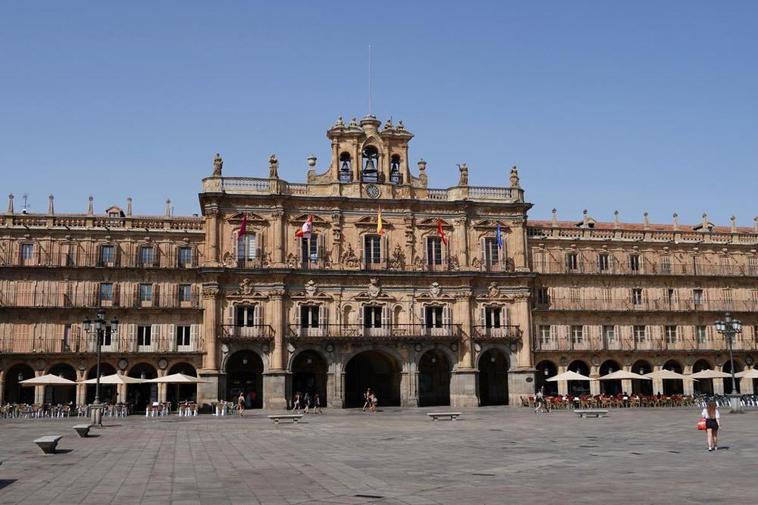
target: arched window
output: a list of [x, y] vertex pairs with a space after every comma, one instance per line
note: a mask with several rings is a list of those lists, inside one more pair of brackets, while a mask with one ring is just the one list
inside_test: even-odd
[[376, 147], [372, 146], [367, 146], [363, 151], [362, 181], [367, 182], [379, 182], [378, 159], [378, 151]]
[[390, 182], [393, 184], [402, 184], [402, 175], [400, 172], [400, 155], [394, 155], [391, 157], [390, 170]]
[[352, 162], [350, 154], [346, 152], [342, 152], [340, 156], [339, 161], [339, 181], [344, 183], [345, 182], [352, 182]]

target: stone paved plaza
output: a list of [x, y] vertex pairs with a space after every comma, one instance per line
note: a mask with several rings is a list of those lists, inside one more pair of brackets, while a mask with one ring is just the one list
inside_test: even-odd
[[[388, 409], [373, 415], [352, 411], [335, 411], [325, 415], [310, 415], [299, 425], [273, 425], [260, 410], [242, 419], [212, 417], [147, 419], [136, 415], [124, 420], [107, 420], [105, 429], [93, 430], [97, 437], [80, 440], [71, 428], [77, 420], [59, 421], [2, 420], [0, 426], [0, 503], [5, 504], [261, 504], [420, 504], [574, 503], [753, 503], [758, 469], [758, 412], [736, 416], [724, 415], [720, 451], [707, 453], [703, 434], [694, 428], [700, 412], [692, 409], [612, 411], [609, 418], [580, 420], [570, 411], [537, 416], [526, 409], [484, 408], [463, 411], [463, 417], [456, 422], [428, 420], [425, 409]], [[63, 433], [59, 454], [45, 456], [32, 442], [38, 435]]]

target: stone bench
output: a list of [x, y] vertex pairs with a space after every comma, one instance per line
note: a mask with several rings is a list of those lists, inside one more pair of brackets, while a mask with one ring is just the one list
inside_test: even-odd
[[580, 418], [589, 417], [593, 417], [597, 418], [602, 417], [607, 417], [609, 411], [606, 409], [577, 409], [574, 411], [578, 416]]
[[431, 413], [427, 413], [427, 416], [432, 417], [435, 422], [440, 418], [448, 418], [452, 421], [454, 421], [462, 414], [459, 412], [433, 412]]
[[91, 424], [81, 424], [73, 426], [73, 428], [78, 434], [81, 438], [85, 438], [88, 436], [90, 428], [94, 425]]
[[268, 415], [267, 417], [272, 420], [276, 424], [278, 424], [280, 420], [291, 420], [294, 424], [298, 423], [303, 416], [303, 414], [282, 414], [278, 415]]
[[45, 454], [52, 454], [56, 452], [57, 445], [63, 436], [59, 435], [47, 435], [39, 438], [33, 441], [35, 442]]

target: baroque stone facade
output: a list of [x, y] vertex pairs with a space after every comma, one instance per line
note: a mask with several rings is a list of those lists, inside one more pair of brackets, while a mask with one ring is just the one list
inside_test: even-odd
[[[725, 367], [725, 342], [711, 330], [711, 322], [728, 309], [742, 318], [747, 328], [735, 345], [739, 367], [750, 365], [756, 353], [755, 306], [758, 302], [758, 230], [715, 227], [705, 219], [699, 226], [601, 223], [586, 215], [581, 222], [530, 222], [516, 167], [502, 173], [506, 187], [470, 187], [468, 165], [459, 165], [459, 185], [444, 189], [428, 188], [427, 163], [419, 160], [415, 176], [409, 164], [410, 132], [402, 125], [368, 116], [359, 121], [339, 119], [326, 133], [332, 147], [328, 166], [319, 171], [316, 157], [307, 158], [307, 183], [290, 183], [279, 178], [277, 156], [269, 157], [268, 177], [227, 177], [219, 154], [200, 192], [201, 217], [154, 216], [132, 216], [131, 204], [95, 215], [92, 200], [85, 215], [58, 215], [51, 205], [46, 214], [16, 213], [11, 196], [8, 211], [0, 219], [0, 401], [89, 401], [93, 392], [82, 385], [75, 392], [41, 387], [25, 391], [17, 380], [52, 372], [75, 380], [94, 376], [94, 338], [83, 331], [82, 321], [100, 307], [119, 320], [119, 331], [103, 341], [103, 371], [148, 378], [180, 371], [201, 376], [205, 381], [196, 387], [123, 386], [105, 391], [105, 398], [135, 403], [195, 396], [203, 405], [244, 394], [251, 407], [285, 408], [296, 392], [316, 394], [330, 407], [362, 406], [365, 388], [373, 388], [384, 406], [513, 404], [545, 383], [544, 378], [569, 368], [597, 376], [614, 369], [672, 368], [681, 371]], [[609, 384], [603, 388], [637, 388], [632, 384]], [[310, 233], [296, 235], [308, 221]], [[753, 382], [743, 381], [742, 390], [752, 390]], [[694, 384], [681, 384], [683, 391], [691, 392]], [[655, 382], [654, 388], [677, 387]]]

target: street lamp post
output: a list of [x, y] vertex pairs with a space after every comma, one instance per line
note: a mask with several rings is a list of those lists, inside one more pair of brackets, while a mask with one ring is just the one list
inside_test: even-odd
[[740, 320], [733, 319], [730, 313], [726, 312], [723, 320], [717, 320], [714, 324], [716, 330], [724, 336], [728, 345], [730, 358], [731, 380], [730, 407], [730, 413], [743, 413], [740, 396], [737, 392], [735, 374], [735, 367], [733, 355], [733, 343], [734, 337], [742, 331], [742, 324]]
[[[91, 419], [92, 423], [102, 427], [102, 405], [100, 401], [101, 350], [102, 343], [106, 330], [107, 322], [105, 318], [105, 312], [98, 309], [94, 323], [89, 318], [83, 321], [85, 333], [94, 334], [96, 347], [96, 379], [95, 398], [91, 408]], [[118, 328], [118, 321], [115, 317], [111, 322], [111, 339], [116, 335]]]

